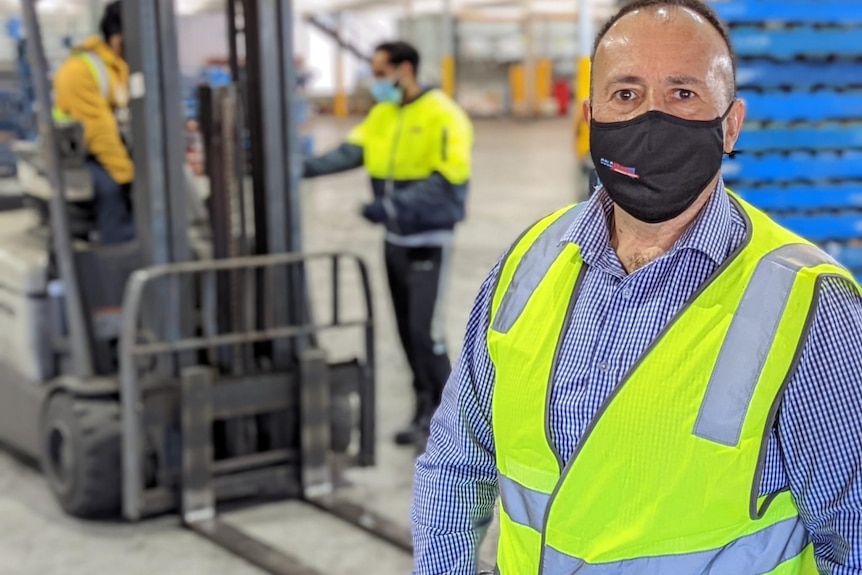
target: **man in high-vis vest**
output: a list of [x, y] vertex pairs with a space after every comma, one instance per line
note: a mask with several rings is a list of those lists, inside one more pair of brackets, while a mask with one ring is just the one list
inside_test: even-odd
[[386, 228], [385, 255], [387, 275], [400, 337], [412, 374], [416, 405], [413, 418], [409, 425], [395, 436], [396, 443], [424, 449], [431, 417], [439, 404], [443, 388], [451, 370], [445, 342], [443, 316], [455, 225], [464, 219], [467, 190], [470, 177], [473, 131], [469, 118], [442, 90], [424, 88], [417, 80], [419, 53], [405, 41], [380, 44], [371, 60], [374, 79], [372, 94], [377, 102], [364, 121], [349, 134], [345, 143], [331, 153], [305, 161], [304, 177], [329, 175], [364, 166], [370, 175], [374, 200], [363, 207], [362, 214], [365, 219]]
[[733, 151], [744, 120], [746, 103], [735, 98], [734, 60], [728, 35], [710, 8], [697, 0], [638, 0], [623, 8], [599, 34], [594, 50], [592, 94], [584, 109], [591, 123], [591, 153], [602, 184], [590, 200], [545, 217], [517, 239], [483, 285], [468, 324], [465, 346], [432, 423], [427, 452], [418, 460], [412, 513], [416, 574], [475, 574], [477, 551], [500, 495], [500, 531], [496, 569], [503, 575], [861, 575], [862, 564], [862, 294], [852, 275], [818, 248], [782, 227], [724, 187], [719, 173], [723, 154]]
[[134, 176], [134, 166], [121, 134], [121, 123], [128, 119], [128, 66], [123, 57], [123, 36], [121, 2], [117, 0], [106, 6], [100, 25], [101, 36], [95, 35], [86, 39], [57, 70], [53, 83], [55, 104], [54, 117], [56, 122], [74, 121], [83, 124], [85, 144], [89, 155], [88, 163], [93, 179], [97, 225], [100, 241], [106, 244], [122, 243], [134, 238], [134, 224], [131, 208], [130, 189]]

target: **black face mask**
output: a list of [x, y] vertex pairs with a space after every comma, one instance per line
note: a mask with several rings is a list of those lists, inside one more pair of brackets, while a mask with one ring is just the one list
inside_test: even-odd
[[723, 121], [731, 111], [732, 103], [723, 116], [710, 121], [690, 121], [658, 111], [651, 111], [628, 121], [608, 123], [590, 122], [590, 151], [600, 180], [612, 200], [634, 218], [647, 223], [658, 223], [673, 219], [690, 207], [720, 170], [724, 148]]

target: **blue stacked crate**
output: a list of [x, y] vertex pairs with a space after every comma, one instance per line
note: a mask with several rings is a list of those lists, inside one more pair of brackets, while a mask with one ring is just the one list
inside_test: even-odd
[[739, 60], [740, 96], [748, 102], [747, 122], [737, 147], [742, 153], [725, 161], [723, 171], [727, 184], [751, 202], [772, 214], [779, 222], [822, 246], [862, 279], [862, 1], [771, 0], [733, 0], [712, 5], [729, 26]]
[[12, 151], [12, 142], [21, 138], [23, 134], [20, 125], [23, 107], [20, 95], [17, 90], [1, 90], [0, 95], [0, 177], [13, 177], [16, 173], [16, 159]]

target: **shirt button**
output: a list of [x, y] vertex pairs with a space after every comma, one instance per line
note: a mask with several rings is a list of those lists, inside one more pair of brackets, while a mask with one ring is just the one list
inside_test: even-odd
[[623, 297], [627, 300], [631, 298], [632, 296], [632, 290], [629, 288], [625, 288], [622, 293]]
[[599, 369], [604, 372], [606, 372], [609, 370], [609, 366], [607, 362], [603, 361], [599, 364]]

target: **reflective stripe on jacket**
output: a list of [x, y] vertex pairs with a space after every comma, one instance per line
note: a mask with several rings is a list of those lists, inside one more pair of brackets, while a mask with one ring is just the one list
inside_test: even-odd
[[[108, 75], [107, 69], [101, 59], [91, 52], [80, 52], [73, 55], [82, 59], [89, 69], [93, 78], [97, 82], [97, 86], [103, 97], [107, 100], [110, 96], [110, 81]], [[74, 121], [66, 112], [55, 106], [53, 109], [53, 116], [55, 121], [62, 122]]]
[[488, 347], [496, 372], [492, 418], [502, 504], [498, 568], [501, 575], [765, 575], [816, 575], [813, 548], [790, 492], [759, 498], [761, 464], [784, 386], [793, 373], [807, 334], [821, 277], [834, 274], [855, 283], [851, 275], [818, 248], [778, 226], [759, 211], [734, 197], [748, 221], [747, 240], [676, 316], [615, 390], [568, 461], [554, 451], [547, 424], [550, 389], [559, 342], [573, 307], [583, 266], [577, 245], [560, 241], [579, 210], [569, 207], [541, 221], [522, 236], [505, 259], [492, 302]]

